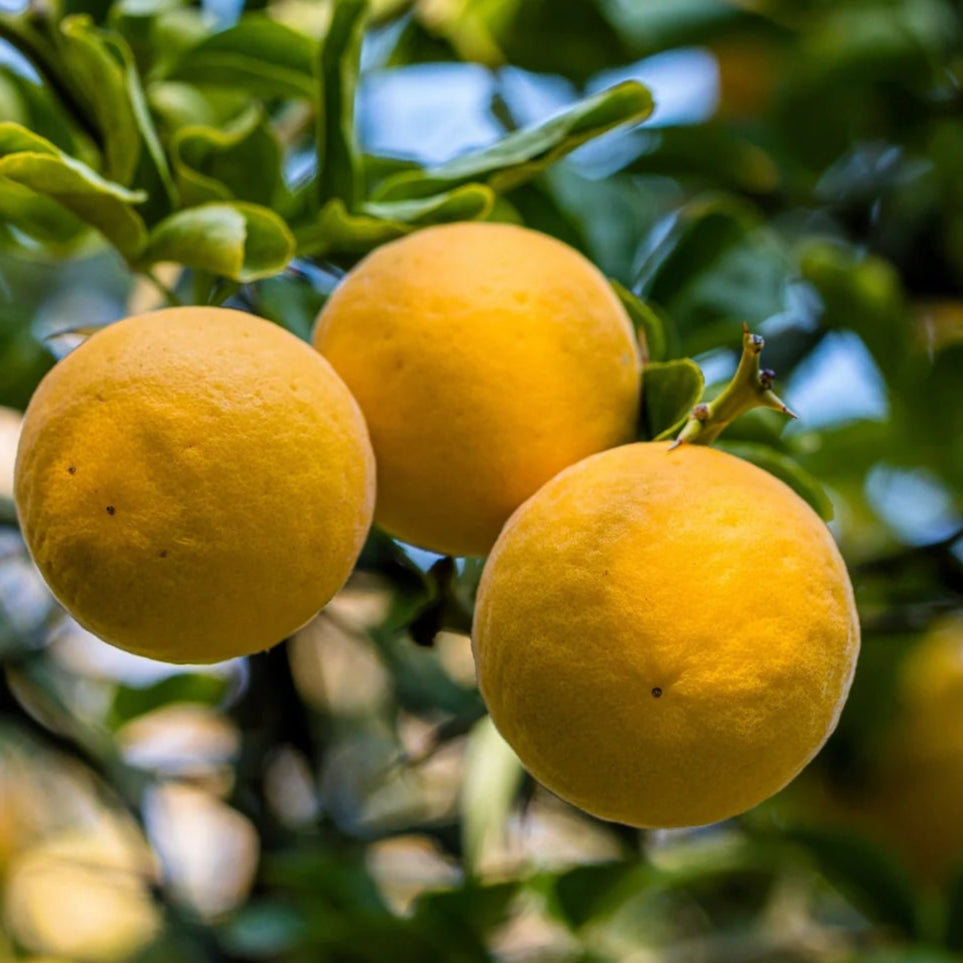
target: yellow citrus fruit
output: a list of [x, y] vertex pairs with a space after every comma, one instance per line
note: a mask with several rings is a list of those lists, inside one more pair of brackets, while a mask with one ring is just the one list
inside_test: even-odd
[[26, 543], [52, 592], [84, 628], [120, 647], [161, 661], [207, 663], [268, 648], [312, 618], [347, 579], [370, 526], [374, 497], [374, 462], [363, 419], [348, 390], [323, 358], [284, 329], [242, 312], [194, 307], [163, 310], [130, 318], [99, 331], [54, 368], [37, 389], [26, 414], [16, 463], [15, 496]]
[[771, 475], [733, 456], [704, 447], [641, 443], [601, 453], [563, 471], [514, 513], [489, 556], [479, 589], [473, 635], [480, 686], [494, 721], [531, 773], [557, 794], [599, 817], [646, 828], [701, 825], [743, 812], [787, 784], [815, 755], [835, 725], [850, 684], [859, 645], [858, 621], [845, 565], [826, 526], [798, 496]]
[[590, 454], [632, 440], [640, 391], [640, 357], [630, 320], [603, 275], [582, 255], [551, 237], [512, 224], [466, 223], [429, 228], [382, 247], [363, 260], [338, 287], [320, 315], [313, 341], [351, 388], [367, 419], [378, 464], [378, 497], [375, 518], [391, 534], [422, 547], [454, 555], [481, 555], [488, 551], [511, 512], [559, 470]]
[[918, 646], [911, 651], [901, 668], [896, 702], [878, 754], [878, 768], [864, 798], [856, 802], [856, 808], [865, 818], [864, 824], [871, 833], [890, 842], [921, 877], [940, 883], [963, 864], [963, 810], [959, 807], [963, 792], [963, 617], [957, 615], [938, 622]]

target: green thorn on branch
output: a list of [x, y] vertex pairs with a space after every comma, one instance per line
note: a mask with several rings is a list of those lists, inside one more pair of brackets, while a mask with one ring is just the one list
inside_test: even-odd
[[792, 418], [797, 417], [772, 390], [775, 374], [770, 369], [760, 369], [760, 356], [765, 343], [763, 338], [749, 331], [748, 325], [743, 324], [743, 350], [738, 367], [729, 384], [712, 402], [699, 404], [695, 406], [675, 442], [673, 448], [683, 443], [710, 444], [719, 436], [732, 421], [753, 408], [764, 407], [778, 411]]

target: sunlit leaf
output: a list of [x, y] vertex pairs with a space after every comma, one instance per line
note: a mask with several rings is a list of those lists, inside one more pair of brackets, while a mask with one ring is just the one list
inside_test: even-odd
[[269, 209], [249, 203], [233, 202], [207, 204], [182, 211], [170, 216], [152, 230], [147, 248], [140, 260], [145, 267], [158, 262], [172, 261], [191, 268], [204, 270], [234, 280], [244, 282], [272, 275], [282, 270], [294, 254], [294, 239], [283, 221]]
[[6, 178], [56, 201], [82, 221], [97, 229], [127, 257], [136, 257], [146, 241], [146, 231], [142, 220], [132, 206], [144, 199], [144, 194], [107, 181], [84, 164], [63, 154], [54, 145], [16, 124], [0, 122], [0, 178]]
[[405, 235], [420, 227], [434, 224], [483, 218], [491, 211], [494, 198], [492, 191], [483, 185], [469, 184], [438, 195], [417, 199], [387, 202], [370, 202], [362, 205], [360, 213], [350, 214], [340, 200], [330, 201], [311, 221], [295, 226], [299, 255], [318, 256], [331, 252], [365, 253], [381, 244]]
[[514, 132], [481, 151], [466, 154], [440, 167], [420, 172], [401, 173], [384, 181], [375, 194], [375, 200], [398, 200], [440, 193], [461, 184], [476, 181], [488, 183], [495, 191], [506, 191], [523, 183], [582, 144], [617, 126], [644, 121], [653, 111], [653, 100], [647, 88], [636, 82], [624, 82], [577, 103], [562, 113], [536, 126]]

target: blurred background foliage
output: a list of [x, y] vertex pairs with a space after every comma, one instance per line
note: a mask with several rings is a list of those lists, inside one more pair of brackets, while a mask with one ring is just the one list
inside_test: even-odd
[[[191, 3], [175, 0], [6, 0], [0, 21], [0, 615], [0, 960], [41, 957], [74, 963], [404, 961], [655, 961], [940, 963], [963, 955], [963, 34], [963, 13], [951, 0], [371, 0], [264, 0]], [[472, 217], [518, 221], [559, 236], [587, 253], [617, 284], [649, 347], [643, 438], [666, 430], [734, 371], [743, 320], [767, 337], [766, 360], [799, 421], [756, 410], [728, 430], [721, 445], [785, 477], [831, 521], [852, 570], [866, 640], [852, 695], [831, 743], [791, 788], [742, 818], [702, 830], [641, 833], [589, 819], [533, 784], [487, 720], [475, 686], [467, 631], [480, 562], [431, 557], [374, 533], [350, 584], [310, 626], [268, 654], [207, 669], [155, 665], [103, 646], [57, 609], [30, 563], [17, 530], [10, 489], [19, 415], [46, 369], [93, 327], [163, 303], [224, 302], [263, 314], [304, 337], [337, 278], [371, 247], [427, 224]]]

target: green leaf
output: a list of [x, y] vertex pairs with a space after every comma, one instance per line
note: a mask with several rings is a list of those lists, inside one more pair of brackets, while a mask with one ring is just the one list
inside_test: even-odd
[[497, 192], [507, 191], [525, 182], [584, 143], [618, 126], [641, 122], [651, 114], [653, 107], [651, 93], [641, 84], [629, 80], [581, 101], [560, 114], [536, 126], [513, 132], [488, 148], [462, 156], [433, 170], [401, 173], [384, 181], [376, 193], [375, 200], [399, 200], [436, 194], [461, 184], [476, 181], [486, 182]]
[[142, 215], [151, 224], [174, 208], [174, 192], [172, 178], [149, 112], [131, 51], [120, 36], [97, 29], [88, 16], [73, 16], [65, 19], [60, 26], [63, 61], [67, 64], [79, 98], [86, 99], [103, 141], [107, 177], [119, 183], [143, 189], [147, 196]]
[[826, 521], [831, 521], [834, 516], [834, 509], [831, 501], [819, 481], [789, 456], [765, 444], [748, 442], [733, 442], [724, 440], [717, 443], [717, 447], [754, 464], [778, 478], [786, 484], [814, 509], [819, 516]]
[[96, 160], [96, 150], [77, 130], [57, 100], [50, 86], [36, 84], [9, 67], [0, 66], [0, 117], [19, 123], [48, 140], [64, 152], [85, 161]]
[[14, 181], [0, 178], [0, 220], [15, 226], [30, 237], [55, 249], [60, 246], [67, 247], [84, 232], [86, 226], [60, 204], [29, 189]]
[[642, 423], [646, 439], [663, 439], [673, 436], [679, 430], [692, 409], [700, 400], [704, 387], [704, 378], [701, 370], [695, 362], [687, 358], [663, 362], [654, 362], [644, 367], [642, 382]]
[[524, 775], [524, 770], [513, 750], [498, 732], [489, 716], [485, 716], [475, 724], [469, 737], [461, 788], [462, 846], [466, 868], [470, 871], [477, 869], [488, 847], [502, 834]]
[[421, 198], [388, 202], [371, 201], [361, 206], [363, 213], [388, 221], [417, 226], [468, 220], [483, 219], [493, 210], [495, 195], [491, 188], [481, 184], [467, 184], [441, 194]]
[[0, 123], [0, 178], [6, 178], [56, 201], [85, 223], [97, 229], [128, 259], [137, 256], [146, 241], [146, 231], [143, 221], [130, 205], [145, 200], [144, 192], [132, 191], [106, 180], [84, 164], [60, 152], [54, 145], [17, 124]]
[[617, 861], [577, 866], [558, 875], [553, 882], [552, 893], [552, 909], [571, 930], [576, 931], [601, 915], [618, 901], [618, 895], [625, 895], [626, 883], [630, 880], [638, 882], [638, 889], [643, 887], [643, 871], [639, 864], [627, 861]]
[[237, 199], [272, 207], [283, 203], [286, 193], [281, 167], [283, 160], [281, 147], [261, 108], [253, 106], [222, 130], [211, 126], [193, 125], [180, 128], [171, 141], [170, 151], [183, 206], [188, 207], [213, 201]]
[[415, 926], [428, 932], [439, 945], [445, 947], [445, 959], [483, 962], [491, 958], [486, 951], [487, 936], [508, 918], [512, 903], [520, 887], [517, 879], [503, 882], [481, 884], [470, 882], [458, 889], [424, 893], [415, 903], [413, 921]]
[[173, 68], [168, 79], [186, 81], [201, 85], [241, 88], [257, 96], [313, 99], [317, 93], [313, 66], [317, 56], [317, 43], [309, 37], [263, 15], [246, 15], [233, 27], [209, 37], [187, 51]]
[[662, 319], [652, 308], [616, 280], [610, 279], [610, 283], [626, 310], [637, 332], [644, 361], [660, 362], [664, 359], [666, 351], [666, 339]]
[[758, 212], [748, 204], [720, 194], [691, 201], [680, 210], [670, 231], [643, 262], [634, 289], [645, 299], [670, 315], [682, 338], [683, 350], [692, 355], [715, 347], [727, 337], [737, 337], [743, 320], [753, 325], [785, 309], [785, 285], [792, 273], [789, 259], [773, 235], [764, 228]]
[[370, 202], [363, 205], [358, 213], [349, 213], [341, 200], [330, 200], [317, 215], [294, 226], [300, 256], [321, 256], [332, 252], [353, 253], [366, 253], [379, 245], [407, 234], [420, 227], [434, 224], [486, 218], [492, 210], [495, 197], [491, 189], [483, 185], [469, 184], [435, 196], [396, 202]]
[[227, 127], [236, 122], [250, 108], [250, 99], [243, 90], [232, 90], [225, 88], [200, 88], [189, 83], [164, 81], [151, 84], [148, 90], [148, 98], [151, 110], [159, 119], [164, 130], [171, 136], [182, 127], [197, 126], [218, 128]]
[[[32, 17], [28, 14], [14, 15], [0, 12], [0, 37], [10, 43], [33, 64], [40, 75], [44, 88], [50, 91], [85, 135], [96, 141], [98, 134], [96, 127], [87, 115], [86, 101], [82, 96], [78, 99], [75, 82], [64, 59], [43, 19]], [[45, 132], [38, 129], [38, 133], [47, 136]]]
[[889, 852], [860, 836], [830, 829], [805, 827], [790, 827], [783, 831], [785, 838], [801, 846], [830, 881], [859, 909], [879, 924], [912, 938], [919, 934], [919, 920], [914, 887], [904, 868]]
[[127, 92], [124, 68], [87, 15], [68, 16], [60, 25], [62, 57], [79, 97], [85, 100], [103, 140], [105, 177], [122, 184], [130, 186], [139, 162], [142, 144], [133, 107]]
[[172, 676], [145, 687], [135, 687], [127, 685], [118, 685], [108, 715], [109, 724], [114, 730], [135, 718], [174, 703], [197, 703], [214, 707], [224, 699], [228, 685], [225, 677], [209, 674], [186, 673]]
[[298, 255], [317, 257], [336, 251], [355, 253], [365, 253], [381, 244], [410, 233], [413, 228], [401, 222], [385, 220], [368, 214], [352, 214], [347, 211], [343, 202], [337, 199], [328, 202], [310, 223], [296, 226], [294, 230]]
[[318, 72], [321, 85], [318, 107], [317, 133], [318, 193], [320, 205], [332, 199], [342, 200], [348, 209], [354, 211], [361, 196], [362, 180], [359, 148], [357, 143], [354, 119], [354, 102], [360, 62], [361, 45], [367, 14], [367, 0], [336, 0], [329, 29], [320, 46]]
[[245, 282], [279, 273], [293, 257], [295, 245], [294, 239], [284, 222], [270, 210], [261, 206], [242, 202], [206, 204], [173, 214], [155, 227], [151, 233], [148, 246], [140, 261], [142, 267], [165, 261], [175, 262], [196, 270], [204, 270], [236, 281]]

